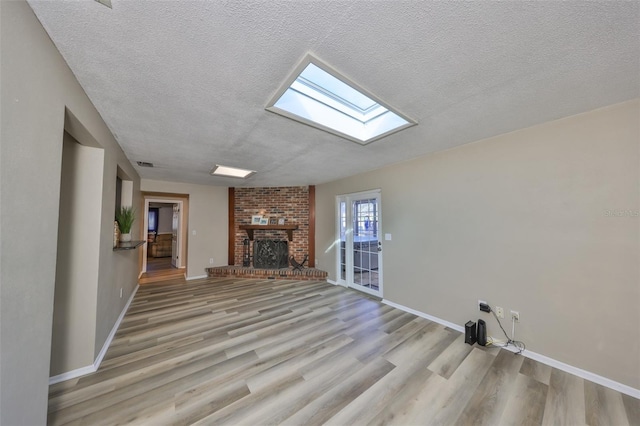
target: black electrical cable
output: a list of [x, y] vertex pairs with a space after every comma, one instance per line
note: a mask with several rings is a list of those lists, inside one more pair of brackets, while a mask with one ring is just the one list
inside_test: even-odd
[[505, 336], [507, 340], [507, 344], [503, 346], [505, 347], [511, 344], [519, 350], [516, 354], [520, 354], [526, 349], [526, 345], [521, 341], [516, 341], [511, 339], [503, 327], [493, 308], [490, 307], [490, 311], [494, 316]]

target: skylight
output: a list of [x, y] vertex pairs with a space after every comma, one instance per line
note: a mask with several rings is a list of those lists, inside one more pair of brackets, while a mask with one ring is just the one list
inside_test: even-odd
[[296, 69], [292, 76], [269, 104], [266, 109], [284, 116], [359, 143], [363, 145], [416, 124], [416, 123], [378, 100], [335, 71], [309, 54]]
[[256, 173], [255, 171], [238, 168], [220, 165], [216, 165], [211, 171], [210, 174], [214, 176], [219, 176], [239, 178], [247, 178], [252, 175]]

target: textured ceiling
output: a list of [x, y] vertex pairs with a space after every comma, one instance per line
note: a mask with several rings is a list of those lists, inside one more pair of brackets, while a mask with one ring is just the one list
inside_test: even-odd
[[[271, 186], [318, 184], [459, 145], [640, 96], [640, 2], [568, 2], [329, 1], [134, 1], [112, 0], [112, 10], [94, 1], [28, 1], [132, 163], [140, 160], [155, 163], [154, 169], [136, 167], [142, 178], [227, 186]], [[266, 104], [306, 53], [311, 53], [418, 122], [417, 126], [364, 146], [265, 111]], [[245, 181], [208, 175], [215, 163], [255, 170], [259, 173]]]

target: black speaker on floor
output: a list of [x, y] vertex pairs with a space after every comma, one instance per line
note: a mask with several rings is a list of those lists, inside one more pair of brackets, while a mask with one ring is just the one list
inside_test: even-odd
[[468, 321], [465, 325], [465, 343], [472, 345], [476, 342], [476, 323], [472, 321]]
[[487, 341], [486, 334], [486, 324], [484, 320], [480, 319], [478, 320], [477, 337], [477, 343], [482, 346], [486, 346]]

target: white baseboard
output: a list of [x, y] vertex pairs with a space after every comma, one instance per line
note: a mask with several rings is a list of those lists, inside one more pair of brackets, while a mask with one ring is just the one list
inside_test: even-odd
[[187, 282], [188, 281], [192, 280], [208, 278], [208, 275], [202, 275], [200, 276], [186, 277]]
[[[526, 357], [547, 365], [601, 385], [607, 387], [640, 400], [640, 390], [596, 374], [562, 362], [538, 353], [526, 350], [522, 354]], [[512, 346], [504, 348], [513, 352], [517, 352], [520, 350]]]
[[[590, 381], [612, 389], [640, 400], [640, 390], [593, 373], [529, 350], [526, 350], [521, 354], [526, 357]], [[458, 325], [450, 322], [384, 299], [383, 298], [382, 303], [415, 315], [435, 322], [460, 332], [464, 334], [464, 327]], [[513, 352], [518, 352], [520, 349], [511, 346], [503, 348]]]
[[97, 370], [103, 359], [118, 329], [120, 324], [123, 319], [139, 288], [139, 285], [136, 285], [136, 287], [130, 296], [114, 325], [102, 348], [94, 362], [94, 366], [95, 366]]
[[460, 332], [464, 332], [464, 327], [458, 325], [436, 317], [427, 314], [407, 307], [390, 301], [386, 299], [383, 299], [382, 302], [383, 303], [396, 308], [423, 318], [427, 319], [453, 329]]
[[326, 281], [331, 284], [338, 286], [341, 286], [346, 288], [348, 287], [344, 284], [339, 283], [333, 280], [327, 279]]
[[64, 381], [89, 374], [98, 371], [94, 364], [87, 366], [57, 375], [49, 378], [49, 385], [51, 385]]
[[49, 385], [83, 376], [97, 371], [116, 333], [119, 326], [135, 296], [139, 288], [138, 284], [128, 299], [128, 300], [115, 323], [101, 350], [92, 365], [87, 366], [57, 375], [49, 378]]

